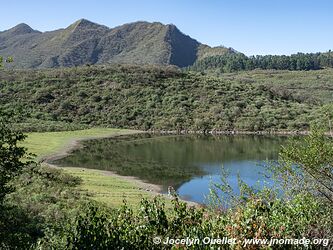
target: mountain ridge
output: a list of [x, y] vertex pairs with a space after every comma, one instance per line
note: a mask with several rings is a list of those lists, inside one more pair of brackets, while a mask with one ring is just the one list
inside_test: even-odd
[[23, 23], [17, 25], [11, 29], [0, 32], [0, 55], [5, 56], [12, 56], [15, 60], [9, 67], [16, 68], [43, 68], [66, 67], [78, 66], [88, 64], [97, 64], [120, 63], [143, 64], [174, 65], [181, 67], [190, 66], [199, 58], [209, 50], [209, 54], [219, 53], [235, 53], [226, 48], [217, 47], [216, 49], [201, 43], [180, 31], [174, 24], [163, 24], [159, 22], [153, 22], [139, 21], [125, 24], [112, 28], [92, 22], [86, 19], [82, 18], [71, 24], [65, 28], [44, 32], [36, 31], [28, 25]]

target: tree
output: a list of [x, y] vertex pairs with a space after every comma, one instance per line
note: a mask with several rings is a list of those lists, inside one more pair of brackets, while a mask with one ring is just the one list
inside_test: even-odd
[[13, 130], [9, 121], [12, 119], [12, 115], [0, 111], [0, 207], [2, 207], [4, 198], [7, 194], [14, 189], [10, 186], [10, 181], [26, 166], [32, 163], [26, 160], [24, 162], [23, 158], [28, 156], [25, 148], [18, 145], [18, 142], [24, 140], [26, 136], [23, 133]]
[[290, 176], [290, 179], [298, 191], [310, 192], [316, 196], [322, 197], [332, 205], [333, 205], [333, 143], [332, 138], [325, 135], [323, 131], [313, 130], [310, 135], [299, 140], [291, 140], [288, 146], [282, 148], [280, 155], [282, 166], [279, 171], [284, 176]]
[[[14, 131], [11, 127], [11, 123], [10, 123], [13, 118], [13, 114], [9, 114], [4, 112], [0, 109], [0, 209], [3, 205], [3, 201], [6, 195], [13, 190], [9, 183], [23, 168], [31, 163], [27, 159], [28, 159], [28, 155], [25, 148], [18, 146], [18, 142], [24, 140], [26, 136], [22, 132]], [[4, 57], [0, 56], [0, 70], [3, 66], [3, 58]], [[6, 60], [9, 64], [13, 59], [9, 56]], [[26, 160], [24, 162], [22, 159], [27, 156]]]

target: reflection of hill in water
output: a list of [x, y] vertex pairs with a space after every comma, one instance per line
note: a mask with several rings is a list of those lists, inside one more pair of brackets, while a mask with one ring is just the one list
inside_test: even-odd
[[63, 159], [57, 161], [54, 163], [66, 166], [92, 168], [104, 170], [110, 170], [122, 175], [128, 175], [137, 177], [148, 182], [165, 186], [171, 185], [176, 187], [196, 176], [201, 176], [209, 173], [209, 165], [216, 165], [224, 162], [237, 161], [251, 161], [271, 159], [276, 159], [279, 148], [286, 138], [280, 137], [253, 136], [162, 136], [142, 135], [122, 136], [117, 138], [93, 140], [84, 142], [84, 147], [76, 150], [70, 155]]

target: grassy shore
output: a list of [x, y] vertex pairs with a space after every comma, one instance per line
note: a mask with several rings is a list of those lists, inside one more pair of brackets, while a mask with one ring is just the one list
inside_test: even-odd
[[[151, 197], [156, 195], [156, 187], [142, 182], [133, 178], [119, 176], [109, 172], [91, 169], [75, 168], [63, 168], [65, 172], [81, 178], [82, 182], [79, 188], [83, 193], [98, 201], [105, 203], [111, 207], [118, 207], [122, 204], [124, 199], [131, 205], [137, 205], [139, 201], [142, 197]], [[28, 150], [30, 152], [36, 155], [36, 159], [41, 161], [56, 156], [64, 155], [77, 146], [79, 141], [84, 140], [97, 138], [110, 137], [121, 135], [138, 133], [141, 131], [119, 129], [101, 128], [94, 128], [85, 130], [58, 132], [29, 133], [27, 138], [23, 144]]]
[[76, 168], [64, 168], [64, 171], [72, 175], [80, 177], [82, 181], [80, 188], [85, 194], [94, 199], [98, 201], [106, 204], [111, 207], [118, 207], [122, 205], [124, 199], [129, 204], [133, 206], [138, 206], [140, 199], [144, 197], [149, 198], [155, 196], [156, 194], [153, 190], [145, 187], [139, 181], [131, 180], [121, 176], [111, 175], [103, 171], [90, 169]]
[[23, 145], [28, 148], [28, 152], [35, 154], [38, 161], [39, 160], [49, 157], [56, 154], [63, 153], [71, 149], [76, 142], [82, 140], [98, 138], [109, 137], [120, 135], [137, 133], [141, 131], [120, 129], [104, 128], [90, 128], [92, 129], [78, 130], [73, 131], [51, 132], [45, 132], [41, 133], [37, 132], [27, 134], [28, 136]]

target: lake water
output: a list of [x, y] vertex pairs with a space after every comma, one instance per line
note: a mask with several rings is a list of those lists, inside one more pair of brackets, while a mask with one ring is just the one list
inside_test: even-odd
[[113, 171], [121, 175], [134, 176], [150, 183], [161, 185], [165, 193], [170, 185], [177, 191], [182, 198], [193, 201], [204, 203], [209, 191], [211, 181], [219, 183], [222, 165], [229, 173], [228, 181], [237, 193], [238, 188], [237, 181], [237, 175], [250, 186], [256, 183], [273, 182], [267, 177], [269, 174], [266, 165], [267, 160], [276, 160], [281, 145], [286, 142], [286, 138], [277, 136], [251, 136], [247, 135], [227, 136], [157, 136], [146, 134], [139, 135], [121, 136], [114, 138], [87, 141], [83, 142], [81, 147], [68, 156], [54, 163], [62, 166], [79, 167]]

